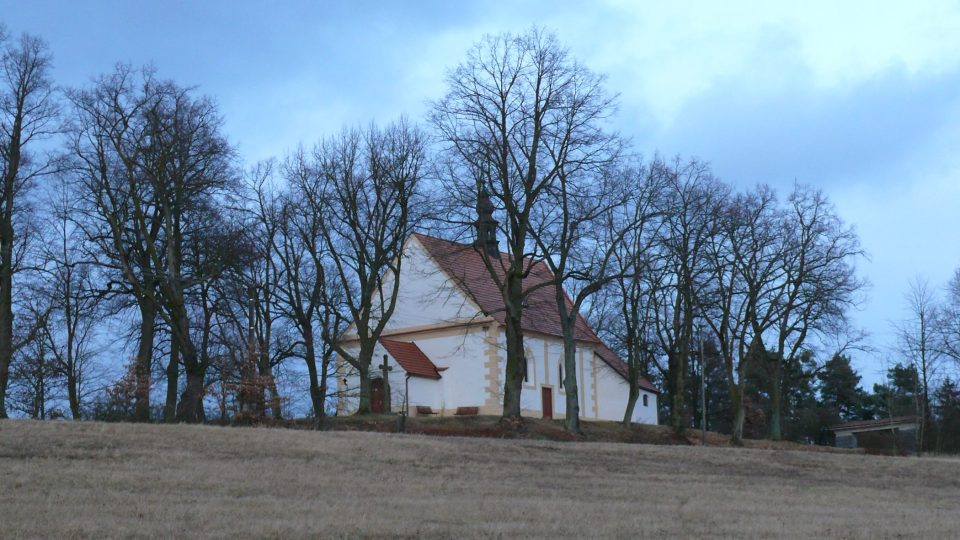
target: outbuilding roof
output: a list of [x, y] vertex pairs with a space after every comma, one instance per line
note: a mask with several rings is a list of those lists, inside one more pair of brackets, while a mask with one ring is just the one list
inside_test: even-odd
[[381, 338], [379, 341], [387, 351], [400, 365], [409, 375], [414, 376], [433, 379], [440, 379], [441, 376], [436, 366], [423, 352], [414, 342], [404, 342], [386, 339]]
[[[415, 232], [415, 237], [444, 272], [469, 298], [473, 300], [484, 314], [504, 325], [506, 318], [505, 305], [500, 291], [490, 274], [480, 252], [472, 244], [463, 244]], [[523, 278], [523, 285], [526, 292], [522, 322], [522, 330], [559, 337], [563, 336], [561, 320], [556, 301], [556, 287], [553, 274], [545, 263], [539, 261], [528, 261], [529, 273]], [[594, 344], [597, 356], [624, 378], [628, 379], [628, 366], [617, 354], [606, 346], [582, 316], [578, 315], [574, 330], [575, 340]], [[494, 264], [494, 268], [501, 279], [509, 262], [509, 254], [500, 253], [500, 264]], [[640, 376], [640, 387], [651, 392], [657, 392], [656, 388], [644, 378]], [[563, 292], [568, 306], [572, 309], [573, 303]]]
[[872, 420], [853, 421], [835, 425], [829, 427], [833, 431], [857, 431], [864, 430], [887, 427], [894, 428], [909, 425], [915, 425], [919, 423], [919, 418], [915, 416], [900, 416], [891, 418]]

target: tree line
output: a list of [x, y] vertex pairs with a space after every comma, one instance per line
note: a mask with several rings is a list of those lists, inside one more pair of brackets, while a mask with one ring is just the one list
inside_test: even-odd
[[[286, 416], [293, 392], [308, 396], [312, 415], [321, 424], [336, 396], [346, 391], [359, 396], [359, 414], [370, 413], [372, 352], [397, 303], [402, 267], [402, 246], [413, 230], [427, 230], [451, 239], [472, 241], [505, 304], [506, 359], [502, 417], [518, 422], [523, 378], [525, 279], [537, 264], [552, 270], [563, 336], [567, 430], [580, 432], [574, 327], [584, 315], [628, 363], [630, 384], [627, 423], [640, 393], [637, 378], [643, 375], [663, 388], [661, 417], [679, 431], [696, 424], [699, 403], [693, 390], [701, 375], [710, 381], [712, 423], [739, 440], [751, 431], [762, 393], [765, 436], [792, 437], [796, 399], [831, 363], [814, 361], [817, 346], [854, 335], [848, 316], [864, 289], [854, 264], [863, 253], [856, 235], [819, 189], [797, 183], [785, 197], [766, 185], [741, 190], [715, 177], [705, 161], [641, 156], [610, 125], [617, 103], [600, 76], [576, 61], [553, 34], [536, 29], [484, 37], [447, 76], [445, 93], [433, 103], [422, 125], [403, 118], [384, 127], [348, 128], [276, 159], [246, 167], [224, 131], [216, 101], [147, 68], [120, 65], [79, 88], [57, 89], [50, 77], [52, 56], [41, 38], [2, 35], [3, 61], [0, 119], [3, 177], [0, 220], [0, 414], [200, 422], [213, 410], [225, 421], [255, 421]], [[359, 388], [345, 388], [335, 358], [359, 375]], [[489, 198], [495, 220], [478, 224], [477, 207], [481, 194]], [[359, 348], [348, 351], [338, 341], [349, 325]], [[65, 402], [69, 411], [51, 411], [48, 404]]]

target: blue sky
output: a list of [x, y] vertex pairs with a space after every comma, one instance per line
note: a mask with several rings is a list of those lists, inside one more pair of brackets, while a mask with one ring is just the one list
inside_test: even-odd
[[25, 31], [45, 37], [55, 55], [55, 78], [63, 86], [82, 85], [118, 62], [153, 63], [161, 75], [196, 87], [220, 101], [228, 133], [248, 162], [279, 155], [351, 124], [389, 121], [403, 114], [419, 120], [431, 101], [442, 96], [444, 72], [461, 61], [470, 45], [485, 33], [524, 30], [534, 23], [552, 30], [586, 66], [607, 75], [607, 88], [621, 97], [615, 126], [641, 153], [695, 156], [710, 162], [718, 176], [743, 188], [765, 181], [785, 194], [795, 180], [824, 188], [848, 223], [854, 225], [870, 258], [859, 262], [860, 271], [873, 285], [856, 321], [872, 334], [873, 353], [854, 353], [867, 384], [879, 380], [892, 344], [890, 322], [904, 317], [903, 300], [910, 279], [920, 276], [939, 288], [960, 264], [960, 243], [951, 240], [960, 228], [960, 6], [955, 2], [669, 2], [576, 2], [554, 1], [479, 2], [393, 2], [105, 1], [97, 2], [0, 0], [0, 18], [14, 34]]

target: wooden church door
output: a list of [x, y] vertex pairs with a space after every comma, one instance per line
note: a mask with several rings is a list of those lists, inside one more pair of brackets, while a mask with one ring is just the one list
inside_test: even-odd
[[542, 387], [542, 395], [543, 417], [545, 419], [553, 419], [553, 389], [546, 387]]
[[382, 378], [371, 379], [371, 413], [384, 413], [384, 386]]

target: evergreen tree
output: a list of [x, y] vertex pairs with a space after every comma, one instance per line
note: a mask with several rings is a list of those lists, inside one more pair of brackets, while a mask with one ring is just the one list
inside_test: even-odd
[[960, 452], [960, 388], [957, 383], [948, 377], [942, 383], [934, 393], [933, 413], [936, 424], [934, 431], [934, 449], [939, 452], [946, 452], [955, 453]]
[[815, 442], [820, 434], [819, 405], [814, 384], [815, 376], [815, 360], [811, 352], [806, 351], [798, 357], [792, 357], [784, 360], [782, 371], [782, 390], [783, 402], [782, 409], [783, 417], [782, 422], [784, 439], [807, 442]]
[[880, 418], [886, 418], [902, 416], [916, 415], [918, 410], [917, 393], [919, 381], [917, 370], [914, 366], [909, 366], [898, 363], [887, 371], [887, 384], [875, 384], [873, 389], [874, 397], [875, 417]]
[[822, 406], [831, 412], [837, 421], [849, 421], [857, 419], [865, 393], [859, 388], [861, 377], [852, 366], [848, 356], [836, 354], [824, 365], [824, 369], [817, 375]]

